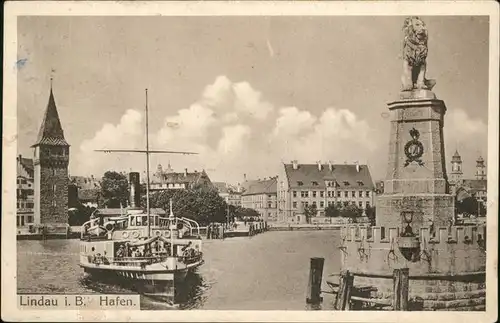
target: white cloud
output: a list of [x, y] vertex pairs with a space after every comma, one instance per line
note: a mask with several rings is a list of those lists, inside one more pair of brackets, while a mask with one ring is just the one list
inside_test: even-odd
[[[329, 108], [319, 115], [314, 115], [309, 111], [293, 107], [276, 107], [264, 100], [262, 94], [256, 90], [247, 82], [234, 83], [225, 76], [220, 76], [203, 90], [198, 101], [187, 108], [179, 110], [175, 115], [164, 116], [163, 126], [152, 135], [151, 147], [158, 149], [163, 149], [199, 152], [198, 156], [181, 157], [169, 156], [154, 157], [150, 169], [156, 169], [155, 162], [165, 162], [172, 160], [172, 166], [179, 171], [185, 168], [192, 169], [207, 169], [213, 180], [241, 181], [244, 173], [250, 178], [272, 176], [276, 174], [282, 161], [297, 159], [301, 162], [314, 162], [319, 159], [323, 160], [350, 161], [366, 158], [373, 152], [374, 147], [370, 125], [348, 110]], [[107, 124], [90, 140], [84, 142], [81, 147], [81, 153], [104, 146], [115, 148], [140, 143], [143, 135], [141, 114], [129, 109], [117, 125]], [[109, 160], [96, 159], [96, 165], [85, 165], [95, 170], [100, 166], [102, 172], [113, 166]], [[136, 160], [132, 167], [143, 167], [143, 160]], [[127, 158], [127, 166], [132, 160]]]
[[81, 143], [77, 156], [77, 163], [72, 171], [76, 174], [86, 175], [91, 174], [99, 174], [108, 169], [126, 170], [128, 166], [119, 167], [118, 165], [125, 165], [122, 160], [129, 157], [131, 161], [137, 160], [138, 155], [132, 156], [117, 154], [104, 154], [95, 152], [96, 149], [136, 149], [143, 148], [144, 139], [142, 137], [143, 131], [142, 114], [135, 110], [129, 109], [125, 113], [121, 118], [119, 123], [115, 125], [110, 123], [104, 124], [101, 129], [97, 131], [92, 139], [86, 140]]

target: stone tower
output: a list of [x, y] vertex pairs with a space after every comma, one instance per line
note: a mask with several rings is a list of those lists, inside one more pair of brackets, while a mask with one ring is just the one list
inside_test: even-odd
[[460, 155], [456, 149], [451, 162], [452, 166], [450, 176], [450, 184], [456, 184], [462, 180], [463, 175], [462, 164], [462, 160]]
[[475, 175], [477, 180], [486, 180], [487, 176], [486, 171], [486, 166], [483, 158], [480, 156], [476, 161], [476, 173]]
[[34, 176], [35, 187], [34, 192], [34, 218], [35, 224], [50, 225], [67, 224], [68, 220], [68, 189], [69, 179], [68, 175], [69, 153], [69, 145], [65, 139], [61, 123], [59, 118], [51, 85], [48, 103], [38, 135], [36, 142], [32, 147], [34, 150], [34, 165], [35, 169]]
[[[376, 226], [371, 227], [355, 224], [347, 225], [341, 229], [341, 268], [345, 276], [350, 273], [355, 275], [352, 295], [361, 295], [366, 301], [367, 293], [374, 302], [351, 300], [353, 309], [375, 308], [382, 303], [398, 305], [387, 298], [394, 298], [396, 283], [395, 269], [408, 269], [408, 310], [471, 310], [478, 311], [485, 310], [486, 227], [482, 224], [472, 225], [462, 225], [454, 219], [454, 197], [450, 194], [445, 165], [445, 155], [443, 139], [445, 104], [431, 91], [436, 81], [426, 79], [427, 30], [423, 21], [417, 17], [407, 17], [404, 23], [404, 33], [402, 91], [398, 100], [388, 104], [391, 115], [388, 167], [383, 194], [379, 196], [377, 204]], [[462, 169], [457, 167], [452, 170], [458, 174]], [[369, 286], [372, 292], [364, 292]]]
[[436, 225], [448, 225], [454, 216], [454, 199], [450, 192], [446, 170], [443, 134], [444, 120], [446, 109], [445, 103], [441, 100], [437, 99], [435, 94], [431, 91], [436, 82], [426, 79], [427, 30], [424, 23], [417, 17], [406, 18], [404, 29], [406, 33], [403, 64], [402, 91], [398, 100], [388, 103], [388, 107], [391, 114], [388, 167], [384, 187], [384, 194], [380, 196], [377, 205], [377, 225], [383, 226], [406, 227], [409, 220], [413, 229], [418, 231], [419, 228], [432, 222]]

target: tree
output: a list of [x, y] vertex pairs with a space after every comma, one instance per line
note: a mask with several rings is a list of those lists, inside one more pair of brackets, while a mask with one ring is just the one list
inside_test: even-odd
[[107, 171], [104, 175], [102, 179], [101, 188], [101, 192], [104, 200], [103, 202], [105, 206], [112, 208], [118, 208], [122, 205], [126, 206], [129, 196], [129, 186], [128, 181], [126, 176], [117, 172], [113, 171]]
[[350, 204], [342, 208], [341, 212], [341, 216], [344, 217], [350, 218], [355, 222], [358, 217], [362, 216], [363, 210], [356, 205], [357, 204]]
[[[215, 191], [189, 190], [180, 189], [176, 190], [166, 190], [150, 194], [150, 208], [161, 208], [169, 212], [170, 206], [170, 199], [172, 199], [172, 210], [176, 216], [189, 218], [194, 220], [203, 225], [213, 222], [226, 222], [227, 208], [226, 202]], [[146, 200], [144, 195], [140, 204], [144, 207], [146, 206]]]
[[312, 204], [305, 207], [304, 208], [304, 214], [306, 218], [307, 223], [311, 223], [310, 222], [311, 217], [312, 217], [316, 216], [317, 212], [317, 208], [316, 204]]
[[480, 203], [476, 198], [472, 197], [468, 197], [464, 199], [456, 202], [456, 209], [458, 214], [463, 214], [479, 216], [485, 216], [486, 214], [486, 209], [483, 203]]
[[259, 218], [260, 216], [260, 215], [255, 209], [249, 208], [240, 208], [237, 213], [239, 218], [241, 219], [248, 218]]
[[95, 209], [94, 207], [90, 207], [86, 206], [79, 202], [77, 202], [77, 206], [75, 207], [70, 208], [68, 212], [69, 214], [68, 220], [68, 224], [71, 226], [79, 226], [86, 222], [90, 220], [90, 216]]
[[366, 215], [370, 221], [371, 225], [373, 225], [373, 227], [376, 223], [376, 207], [374, 206], [368, 206], [365, 211]]
[[325, 216], [328, 217], [339, 217], [341, 212], [341, 208], [338, 208], [335, 204], [331, 204], [325, 208]]

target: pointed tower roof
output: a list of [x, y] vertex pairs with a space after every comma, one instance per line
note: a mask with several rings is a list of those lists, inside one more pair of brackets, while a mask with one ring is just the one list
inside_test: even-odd
[[32, 147], [40, 145], [70, 146], [64, 138], [64, 134], [59, 117], [56, 106], [54, 97], [53, 92], [51, 86], [49, 100], [40, 129], [38, 135], [37, 139], [35, 143]]
[[461, 162], [461, 157], [459, 153], [458, 154], [458, 150], [457, 149], [452, 157], [452, 162]]

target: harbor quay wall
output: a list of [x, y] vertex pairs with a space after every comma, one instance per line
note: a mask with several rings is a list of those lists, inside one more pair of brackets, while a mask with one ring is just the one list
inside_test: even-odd
[[400, 227], [376, 227], [346, 226], [341, 228], [342, 243], [340, 247], [342, 263], [342, 269], [351, 271], [355, 275], [354, 286], [374, 286], [376, 290], [368, 292], [365, 296], [374, 299], [383, 299], [387, 300], [393, 296], [393, 270], [400, 268], [409, 268], [409, 308], [415, 310], [485, 310], [486, 226], [463, 226], [437, 227], [433, 234], [428, 227], [421, 227], [417, 235], [418, 246], [414, 247], [412, 256], [404, 255], [398, 243], [400, 235]]

